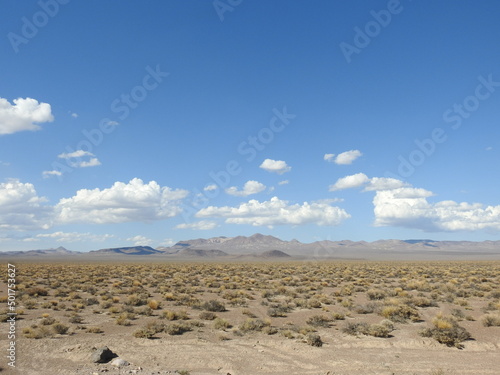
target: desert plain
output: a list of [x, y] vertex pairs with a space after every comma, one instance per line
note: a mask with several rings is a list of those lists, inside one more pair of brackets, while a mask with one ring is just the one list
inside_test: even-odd
[[[9, 327], [8, 266], [2, 265], [0, 296], [2, 359], [0, 365], [3, 373], [29, 375], [155, 374], [228, 375], [272, 374], [341, 375], [381, 374], [388, 375], [435, 375], [498, 374], [500, 366], [500, 261], [282, 261], [227, 262], [143, 261], [48, 262], [15, 260], [15, 368], [8, 365]], [[92, 358], [94, 352], [105, 346], [126, 363], [118, 368], [110, 362], [96, 364]]]

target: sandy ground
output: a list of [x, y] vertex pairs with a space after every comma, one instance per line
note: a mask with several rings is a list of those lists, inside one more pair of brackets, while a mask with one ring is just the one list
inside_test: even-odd
[[[162, 337], [158, 339], [139, 339], [121, 335], [113, 337], [89, 335], [35, 340], [20, 340], [16, 373], [25, 375], [86, 374], [167, 374], [179, 370], [187, 370], [192, 374], [228, 374], [236, 375], [271, 374], [309, 374], [313, 375], [374, 374], [431, 374], [441, 369], [444, 374], [498, 374], [500, 362], [500, 332], [495, 328], [496, 337], [490, 337], [486, 340], [465, 342], [464, 349], [449, 348], [430, 339], [418, 337], [413, 330], [399, 330], [394, 332], [394, 337], [388, 339], [365, 336], [358, 338], [346, 335], [333, 328], [319, 330], [324, 343], [322, 348], [311, 347], [300, 341], [261, 334], [252, 334], [222, 342], [206, 339], [206, 332], [189, 332], [180, 337]], [[91, 364], [90, 359], [92, 348], [106, 345], [122, 358], [130, 362], [129, 366], [117, 369], [107, 364]]]

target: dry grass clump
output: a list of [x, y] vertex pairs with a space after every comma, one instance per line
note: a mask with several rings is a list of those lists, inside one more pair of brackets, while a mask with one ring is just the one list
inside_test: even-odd
[[232, 326], [226, 319], [220, 318], [216, 318], [214, 321], [214, 328], [218, 330], [225, 330], [231, 328]]
[[306, 323], [314, 327], [322, 327], [326, 328], [330, 327], [330, 325], [333, 319], [325, 315], [315, 315], [307, 319]]
[[270, 326], [270, 322], [268, 321], [264, 321], [260, 319], [256, 319], [248, 318], [241, 324], [238, 327], [241, 332], [243, 332], [262, 331], [265, 327]]
[[166, 310], [162, 312], [162, 317], [169, 321], [178, 320], [188, 320], [189, 316], [186, 310], [174, 311], [170, 310]]
[[380, 315], [387, 319], [388, 319], [394, 322], [403, 323], [407, 323], [408, 320], [415, 322], [420, 319], [420, 315], [416, 309], [410, 306], [397, 301], [396, 301], [382, 308]]
[[432, 320], [433, 328], [424, 329], [420, 334], [424, 337], [432, 337], [440, 343], [450, 346], [454, 346], [458, 348], [463, 348], [462, 342], [469, 339], [471, 336], [469, 332], [464, 328], [458, 325], [457, 321], [451, 316], [444, 316], [443, 314], [439, 314]]
[[317, 347], [321, 347], [323, 344], [323, 342], [321, 338], [318, 334], [308, 334], [306, 340], [307, 344], [311, 346]]
[[500, 314], [496, 313], [498, 314], [488, 314], [484, 315], [481, 319], [483, 326], [487, 327], [498, 326], [496, 327], [500, 326]]
[[356, 336], [360, 334], [364, 335], [368, 335], [376, 337], [386, 338], [390, 336], [390, 333], [394, 330], [394, 326], [392, 322], [388, 320], [384, 320], [378, 324], [369, 324], [365, 322], [348, 322], [342, 330], [345, 333]]
[[226, 311], [226, 308], [224, 303], [216, 300], [210, 300], [201, 304], [200, 307], [204, 310], [212, 312], [222, 312]]
[[203, 311], [198, 315], [199, 319], [206, 320], [213, 320], [217, 318], [217, 315], [212, 312], [207, 311]]

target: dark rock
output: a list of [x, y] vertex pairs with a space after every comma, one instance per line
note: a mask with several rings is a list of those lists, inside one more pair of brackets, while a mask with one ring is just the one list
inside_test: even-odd
[[115, 358], [119, 356], [112, 352], [109, 348], [105, 346], [106, 347], [99, 348], [95, 350], [92, 354], [91, 358], [92, 362], [97, 363], [106, 363]]

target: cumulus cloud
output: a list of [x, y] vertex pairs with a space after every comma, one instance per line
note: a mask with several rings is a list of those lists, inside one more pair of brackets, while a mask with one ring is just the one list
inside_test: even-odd
[[340, 165], [348, 165], [350, 164], [362, 155], [362, 153], [358, 150], [351, 150], [339, 154], [339, 155], [335, 156], [335, 154], [325, 154], [324, 156], [324, 160]]
[[344, 177], [338, 179], [334, 184], [329, 186], [329, 191], [334, 191], [358, 187], [363, 185], [369, 182], [370, 180], [365, 174], [361, 173], [356, 173], [358, 174], [351, 175]]
[[450, 200], [431, 203], [427, 199], [434, 194], [428, 190], [410, 187], [404, 187], [396, 189], [377, 191], [373, 201], [376, 226], [396, 226], [420, 229], [426, 231], [456, 231], [491, 230], [500, 231], [500, 206], [487, 206], [477, 203], [458, 203]]
[[235, 196], [239, 196], [242, 197], [254, 194], [256, 194], [265, 190], [266, 186], [263, 184], [257, 181], [253, 180], [250, 180], [245, 183], [243, 188], [242, 190], [238, 190], [238, 188], [234, 186], [230, 187], [225, 190], [227, 194]]
[[209, 230], [213, 229], [217, 227], [217, 223], [213, 221], [205, 220], [201, 220], [196, 222], [190, 223], [183, 223], [176, 226], [175, 225], [175, 229], [184, 229], [203, 230]]
[[344, 210], [324, 202], [305, 202], [301, 205], [297, 204], [290, 205], [287, 201], [281, 200], [277, 197], [273, 197], [268, 201], [260, 202], [256, 200], [252, 200], [237, 207], [216, 207], [212, 206], [202, 209], [196, 213], [196, 217], [220, 217], [225, 218], [225, 223], [240, 224], [247, 224], [255, 226], [292, 225], [300, 225], [312, 223], [318, 225], [338, 225], [344, 220], [351, 216]]
[[46, 205], [47, 199], [43, 197], [39, 197], [33, 184], [27, 183], [23, 183], [16, 179], [12, 179], [0, 184], [0, 229], [13, 230], [48, 229], [52, 223], [53, 207]]
[[141, 235], [136, 235], [136, 236], [128, 238], [126, 240], [134, 243], [134, 246], [151, 246], [153, 242], [153, 240]]
[[269, 172], [274, 173], [280, 174], [280, 175], [290, 171], [291, 167], [287, 165], [286, 161], [279, 160], [265, 159], [259, 167]]
[[79, 190], [74, 197], [61, 199], [55, 207], [58, 214], [59, 223], [83, 222], [100, 224], [107, 223], [117, 223], [139, 221], [147, 222], [165, 219], [181, 213], [180, 202], [188, 195], [188, 191], [180, 189], [173, 190], [168, 187], [161, 187], [155, 180], [145, 184], [141, 179], [135, 178], [128, 183], [117, 182], [110, 188], [101, 190], [97, 188], [92, 190], [86, 189]]
[[54, 240], [58, 242], [70, 243], [75, 242], [86, 242], [90, 241], [95, 242], [102, 242], [114, 237], [114, 235], [106, 234], [100, 235], [89, 233], [67, 232], [58, 231], [51, 233], [37, 234], [34, 239], [50, 239]]
[[41, 129], [39, 123], [51, 122], [54, 118], [51, 112], [51, 106], [46, 103], [40, 103], [36, 100], [31, 98], [22, 98], [14, 99], [12, 104], [6, 99], [0, 97], [0, 135], [11, 134], [22, 131], [35, 131]]
[[289, 184], [289, 180], [283, 180], [278, 183], [280, 185], [284, 185]]

